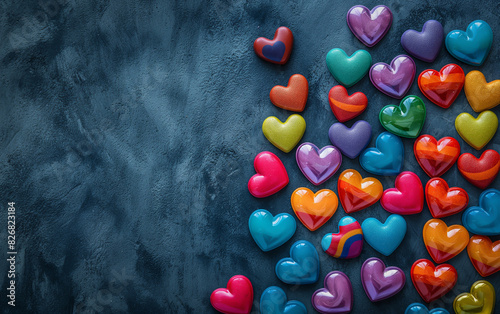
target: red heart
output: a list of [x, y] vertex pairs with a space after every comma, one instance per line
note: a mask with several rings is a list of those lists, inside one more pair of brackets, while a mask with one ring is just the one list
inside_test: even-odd
[[422, 135], [414, 142], [414, 153], [418, 163], [427, 174], [431, 177], [437, 177], [442, 176], [445, 172], [451, 168], [458, 158], [460, 153], [460, 145], [458, 141], [451, 137], [445, 137], [437, 141], [432, 135]]
[[253, 301], [253, 288], [251, 282], [247, 277], [240, 275], [235, 275], [227, 282], [227, 288], [220, 288], [213, 291], [210, 297], [210, 301], [212, 305], [217, 311], [228, 314], [245, 314], [250, 313]]
[[456, 187], [450, 188], [445, 180], [440, 178], [432, 178], [426, 183], [425, 192], [428, 208], [434, 218], [440, 218], [449, 216], [458, 213], [466, 208], [469, 200], [468, 193], [461, 188]]
[[420, 259], [414, 263], [411, 269], [411, 279], [419, 295], [423, 298], [425, 302], [429, 303], [441, 297], [451, 290], [455, 286], [458, 276], [455, 268], [448, 264], [443, 264], [435, 267], [433, 263], [426, 259]]
[[357, 92], [349, 96], [345, 87], [341, 85], [336, 86], [332, 87], [329, 93], [329, 101], [331, 109], [338, 121], [343, 122], [350, 120], [359, 115], [367, 108], [368, 100], [365, 94], [361, 92]]
[[500, 169], [500, 155], [497, 151], [489, 149], [483, 152], [483, 153], [479, 159], [469, 153], [465, 153], [460, 156], [457, 163], [458, 168], [461, 174], [472, 184], [481, 189], [484, 189], [494, 181]]
[[249, 191], [254, 197], [261, 198], [274, 194], [283, 188], [288, 184], [289, 180], [286, 169], [280, 159], [274, 154], [265, 150], [257, 155], [254, 160], [254, 167], [257, 173], [249, 179], [248, 186]]
[[[275, 33], [274, 38], [270, 40], [264, 37], [257, 38], [254, 42], [254, 49], [257, 55], [264, 60], [277, 64], [285, 64], [288, 60], [291, 53], [293, 42], [293, 35], [290, 29], [286, 27], [282, 26], [277, 29]], [[277, 55], [274, 53], [266, 56], [266, 52], [265, 48], [274, 47], [275, 44], [279, 44], [285, 46], [282, 56], [279, 60], [275, 59]]]
[[295, 74], [290, 77], [287, 87], [282, 86], [278, 85], [273, 87], [270, 92], [270, 99], [273, 104], [278, 107], [284, 109], [297, 112], [302, 112], [304, 109], [307, 101], [308, 93], [308, 81], [303, 75]]
[[446, 65], [438, 72], [432, 69], [425, 70], [419, 75], [418, 82], [419, 87], [423, 94], [430, 100], [437, 105], [443, 108], [448, 108], [455, 101], [464, 85], [465, 77], [463, 69], [459, 66], [455, 64]]
[[380, 201], [383, 208], [389, 212], [396, 214], [403, 215], [415, 214], [419, 213], [423, 210], [424, 200], [424, 193], [422, 184], [419, 177], [414, 173], [406, 170], [398, 175], [395, 182], [395, 188], [390, 188], [385, 190]]

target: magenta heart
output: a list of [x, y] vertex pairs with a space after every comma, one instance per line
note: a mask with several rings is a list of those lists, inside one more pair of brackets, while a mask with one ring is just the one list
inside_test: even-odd
[[406, 279], [404, 272], [400, 268], [391, 266], [392, 267], [386, 267], [383, 261], [377, 258], [373, 257], [366, 260], [361, 267], [361, 279], [363, 287], [367, 295], [372, 302], [380, 301], [395, 295], [404, 287]]
[[381, 5], [375, 7], [370, 11], [367, 7], [360, 5], [355, 5], [347, 12], [347, 24], [355, 36], [364, 44], [369, 47], [376, 45], [385, 35], [391, 27], [393, 17], [391, 11], [387, 6]]
[[369, 73], [370, 79], [373, 85], [382, 92], [389, 96], [400, 100], [409, 90], [413, 82], [416, 71], [416, 66], [412, 58], [406, 55], [399, 55], [393, 59], [390, 65], [382, 62], [377, 63], [372, 66]]
[[342, 162], [342, 156], [339, 150], [333, 146], [326, 146], [319, 150], [317, 146], [311, 143], [306, 142], [299, 146], [296, 151], [296, 160], [299, 168], [308, 180], [315, 185], [319, 185], [323, 183], [336, 173]]
[[422, 184], [420, 179], [414, 172], [406, 171], [401, 173], [396, 177], [395, 184], [395, 188], [390, 188], [385, 190], [380, 200], [381, 206], [386, 210], [394, 214], [407, 215], [420, 213], [423, 209], [424, 203], [424, 193]]
[[353, 295], [352, 286], [350, 280], [343, 272], [337, 271], [332, 271], [325, 277], [324, 284], [324, 288], [315, 291], [311, 300], [314, 308], [321, 313], [347, 313], [352, 310], [353, 300]]

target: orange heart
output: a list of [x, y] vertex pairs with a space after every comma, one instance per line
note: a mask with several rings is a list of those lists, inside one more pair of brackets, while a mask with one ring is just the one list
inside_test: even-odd
[[487, 83], [485, 78], [483, 74], [479, 71], [471, 71], [466, 75], [465, 80], [464, 92], [470, 105], [475, 112], [481, 112], [485, 110], [493, 108], [500, 104], [500, 80], [496, 80], [489, 83]]
[[383, 187], [381, 183], [377, 178], [369, 177], [363, 179], [359, 172], [353, 169], [348, 169], [340, 174], [337, 185], [340, 201], [346, 213], [350, 213], [358, 211], [375, 204], [381, 197], [383, 193]]
[[273, 104], [278, 107], [284, 109], [297, 112], [302, 112], [304, 109], [307, 101], [308, 93], [308, 81], [303, 75], [295, 74], [290, 77], [287, 87], [282, 86], [278, 85], [273, 87], [270, 92], [270, 99]]
[[315, 193], [313, 193], [309, 188], [298, 188], [293, 193], [291, 197], [291, 205], [296, 215], [303, 225], [311, 231], [315, 231], [328, 221], [336, 211], [338, 206], [338, 199], [336, 194], [332, 191], [328, 189], [322, 189]]
[[484, 277], [491, 275], [496, 272], [500, 270], [500, 240], [492, 243], [489, 237], [476, 235], [471, 238], [467, 249], [469, 257], [473, 265], [480, 275]]
[[457, 255], [466, 248], [469, 241], [469, 234], [465, 227], [458, 225], [453, 225], [449, 227], [440, 219], [431, 219], [424, 225], [423, 232], [423, 237], [425, 245], [430, 255], [436, 263], [440, 264], [452, 258]]

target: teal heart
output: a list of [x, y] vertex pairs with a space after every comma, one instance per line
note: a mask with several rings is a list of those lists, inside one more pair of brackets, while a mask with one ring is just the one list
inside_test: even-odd
[[468, 25], [466, 32], [459, 30], [453, 30], [446, 36], [445, 45], [450, 54], [457, 59], [471, 65], [479, 66], [483, 64], [491, 48], [493, 39], [493, 33], [491, 28], [487, 22], [480, 20], [476, 20]]
[[409, 138], [415, 138], [419, 135], [424, 123], [426, 115], [426, 108], [421, 98], [417, 96], [411, 95], [402, 99], [399, 106], [391, 105], [383, 107], [379, 114], [379, 119], [383, 127], [387, 130], [399, 136]]
[[317, 282], [319, 278], [320, 266], [319, 257], [316, 249], [310, 242], [303, 240], [294, 243], [290, 250], [290, 257], [281, 259], [276, 265], [275, 271], [278, 278], [285, 283], [290, 284], [309, 284]]
[[475, 234], [491, 236], [494, 235], [500, 235], [500, 191], [495, 189], [489, 189], [482, 192], [479, 199], [479, 206], [474, 206], [467, 209], [463, 214], [462, 218], [463, 226], [470, 232]]
[[377, 137], [375, 148], [368, 148], [362, 152], [359, 158], [360, 165], [368, 172], [379, 175], [389, 176], [390, 175], [397, 175], [402, 171], [404, 160], [404, 147], [403, 143], [399, 137], [389, 132], [383, 132]]
[[307, 310], [303, 303], [295, 300], [287, 301], [287, 297], [284, 291], [280, 288], [276, 286], [271, 286], [264, 290], [261, 297], [260, 302], [260, 314], [307, 314]]
[[285, 213], [278, 214], [274, 218], [271, 213], [266, 210], [260, 209], [253, 212], [249, 219], [249, 229], [253, 238], [262, 251], [268, 251], [272, 250], [286, 243], [294, 234], [296, 230], [296, 222], [292, 215]]
[[442, 308], [435, 308], [429, 311], [426, 306], [420, 303], [411, 303], [407, 308], [405, 312], [405, 314], [449, 314], [449, 313], [446, 309]]
[[396, 214], [392, 214], [386, 219], [385, 223], [381, 223], [377, 218], [368, 218], [364, 220], [361, 226], [364, 237], [368, 244], [377, 251], [387, 256], [393, 253], [401, 243], [405, 236], [407, 228], [406, 220], [401, 216]]
[[370, 68], [372, 61], [370, 53], [364, 50], [359, 50], [353, 53], [350, 57], [340, 48], [336, 48], [329, 51], [326, 57], [326, 61], [328, 69], [335, 79], [343, 85], [349, 87], [353, 85], [363, 78], [366, 75]]

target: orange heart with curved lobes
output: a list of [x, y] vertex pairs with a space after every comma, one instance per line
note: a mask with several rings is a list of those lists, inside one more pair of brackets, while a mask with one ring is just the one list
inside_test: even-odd
[[353, 169], [347, 169], [340, 174], [337, 185], [340, 202], [346, 213], [350, 213], [358, 211], [368, 207], [374, 204], [382, 197], [383, 191], [383, 187], [381, 183], [378, 179], [371, 177], [362, 178], [359, 172]]
[[481, 112], [485, 110], [493, 108], [500, 104], [500, 80], [497, 80], [487, 83], [485, 78], [483, 74], [479, 71], [471, 71], [466, 75], [465, 80], [465, 84], [464, 91], [467, 99], [470, 105], [475, 112]]
[[301, 112], [304, 110], [307, 100], [309, 88], [308, 81], [303, 75], [295, 74], [290, 77], [287, 87], [282, 86], [278, 85], [273, 87], [270, 92], [270, 99], [273, 104], [278, 107], [283, 109], [297, 112]]
[[441, 178], [432, 178], [427, 183], [425, 189], [425, 194], [428, 207], [431, 214], [434, 218], [440, 218], [449, 216], [460, 212], [467, 207], [469, 200], [468, 194], [464, 189], [457, 187], [450, 188], [447, 182]]
[[291, 202], [292, 207], [296, 215], [303, 225], [311, 231], [315, 231], [328, 221], [336, 211], [338, 206], [338, 199], [336, 194], [332, 191], [328, 189], [322, 189], [315, 193], [313, 193], [310, 189], [302, 187], [297, 189], [292, 193]]
[[467, 248], [468, 254], [471, 261], [474, 267], [482, 277], [490, 276], [500, 270], [500, 240], [496, 241], [492, 243], [489, 237], [485, 236], [474, 235], [470, 240], [469, 244]]
[[431, 219], [424, 225], [423, 232], [423, 239], [426, 247], [429, 253], [435, 262], [439, 264], [444, 262], [452, 258], [457, 255], [466, 248], [469, 241], [469, 234], [465, 227], [458, 225], [453, 225], [449, 227], [441, 219]]

